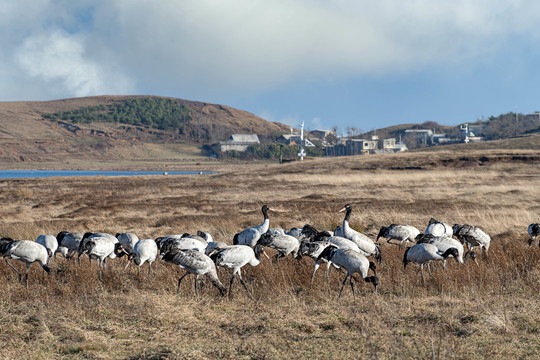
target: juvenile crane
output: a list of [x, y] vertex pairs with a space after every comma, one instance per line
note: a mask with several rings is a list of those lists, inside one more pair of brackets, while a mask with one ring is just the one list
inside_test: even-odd
[[178, 280], [177, 293], [179, 293], [180, 285], [184, 277], [191, 273], [195, 275], [195, 292], [198, 297], [198, 277], [201, 275], [207, 275], [210, 279], [213, 285], [219, 289], [221, 295], [224, 295], [227, 289], [220, 281], [217, 275], [216, 266], [212, 260], [206, 254], [193, 250], [172, 249], [172, 250], [163, 255], [163, 260], [177, 265], [187, 272]]

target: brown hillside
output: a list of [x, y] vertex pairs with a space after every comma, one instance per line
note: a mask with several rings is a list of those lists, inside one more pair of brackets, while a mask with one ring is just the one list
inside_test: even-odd
[[[147, 127], [105, 123], [94, 123], [70, 127], [42, 118], [42, 114], [73, 110], [91, 106], [104, 105], [128, 99], [147, 96], [96, 96], [90, 97], [44, 101], [0, 102], [0, 163], [41, 162], [80, 162], [95, 159], [115, 161], [140, 157], [144, 160], [152, 160], [148, 157], [151, 152], [153, 158], [167, 157], [182, 158], [186, 151], [189, 158], [198, 153], [193, 149], [204, 143], [209, 143], [225, 140], [233, 133], [253, 133], [263, 136], [275, 135], [290, 130], [286, 125], [269, 122], [250, 113], [222, 105], [183, 100], [179, 101], [190, 108], [193, 121], [183, 130], [183, 135], [170, 131], [163, 131]], [[193, 145], [179, 149], [169, 146], [165, 150], [161, 149], [163, 144], [187, 143]], [[161, 154], [164, 150], [168, 154]]]

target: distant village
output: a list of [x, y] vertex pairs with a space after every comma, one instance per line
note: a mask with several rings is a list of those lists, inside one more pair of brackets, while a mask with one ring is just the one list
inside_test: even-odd
[[[481, 125], [459, 124], [459, 131], [454, 132], [454, 136], [428, 129], [405, 129], [399, 137], [380, 138], [375, 134], [357, 137], [340, 135], [331, 130], [316, 130], [303, 133], [291, 129], [290, 133], [283, 134], [274, 141], [278, 144], [285, 145], [301, 145], [305, 148], [316, 147], [324, 150], [324, 155], [329, 157], [368, 154], [378, 154], [403, 152], [409, 149], [403, 138], [412, 139], [418, 147], [436, 146], [457, 143], [481, 142], [483, 137], [475, 135], [481, 132]], [[244, 152], [251, 146], [261, 145], [259, 138], [256, 134], [233, 134], [227, 141], [223, 141], [213, 145], [214, 152]]]

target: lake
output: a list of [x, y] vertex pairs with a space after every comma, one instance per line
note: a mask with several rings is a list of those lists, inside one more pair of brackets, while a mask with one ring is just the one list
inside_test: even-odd
[[17, 178], [34, 178], [55, 177], [78, 176], [125, 176], [148, 175], [186, 175], [209, 174], [212, 172], [179, 172], [171, 171], [167, 172], [159, 171], [104, 171], [82, 170], [0, 170], [0, 179]]

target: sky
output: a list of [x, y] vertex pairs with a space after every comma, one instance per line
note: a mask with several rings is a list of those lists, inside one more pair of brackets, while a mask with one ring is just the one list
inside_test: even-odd
[[307, 130], [338, 128], [342, 133], [348, 128], [366, 131], [393, 125], [431, 121], [446, 125], [456, 125], [509, 112], [530, 113], [540, 109], [540, 2], [533, 0], [265, 0], [1, 0], [0, 12], [0, 101], [50, 100], [95, 95], [158, 95], [221, 104], [248, 111], [265, 119], [297, 127], [304, 121]]

